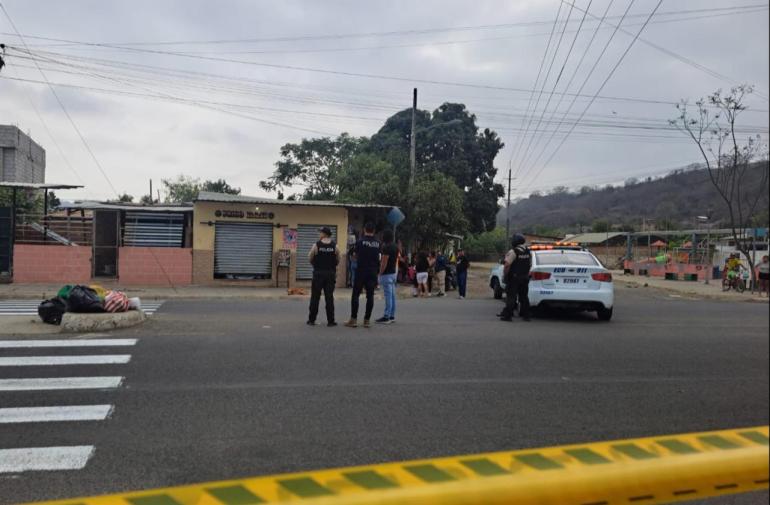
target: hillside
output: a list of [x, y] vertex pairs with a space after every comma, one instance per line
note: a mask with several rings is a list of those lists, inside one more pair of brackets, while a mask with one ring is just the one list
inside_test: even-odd
[[[641, 230], [644, 222], [658, 229], [690, 228], [695, 226], [696, 216], [704, 215], [711, 209], [712, 220], [717, 226], [727, 222], [727, 211], [711, 182], [705, 169], [686, 170], [682, 169], [656, 179], [649, 178], [642, 182], [630, 179], [624, 186], [588, 187], [572, 190], [565, 187], [557, 188], [545, 195], [534, 194], [511, 205], [510, 210], [511, 222], [514, 229], [543, 233], [549, 231], [572, 232], [591, 229], [594, 224], [601, 226], [605, 223], [616, 229]], [[761, 183], [762, 171], [768, 171], [768, 163], [764, 162], [753, 167], [748, 174], [746, 184], [757, 185]], [[756, 225], [768, 226], [768, 190], [765, 182], [764, 198], [760, 204]], [[499, 225], [505, 225], [505, 208], [499, 212], [497, 220]]]

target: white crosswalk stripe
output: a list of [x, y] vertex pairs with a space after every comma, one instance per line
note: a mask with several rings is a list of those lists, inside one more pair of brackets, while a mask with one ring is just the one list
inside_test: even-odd
[[56, 340], [0, 340], [0, 349], [7, 348], [57, 348], [64, 347], [68, 348], [73, 347], [105, 347], [132, 346], [136, 344], [137, 339], [60, 339]]
[[43, 422], [78, 421], [87, 421], [104, 420], [112, 410], [113, 405], [77, 405], [72, 406], [32, 407], [10, 408], [0, 408], [0, 424]]
[[[0, 316], [24, 316], [29, 315], [36, 316], [38, 307], [40, 300], [0, 300]], [[149, 316], [154, 314], [162, 305], [164, 301], [158, 301], [142, 302], [142, 310]]]
[[[106, 391], [114, 391], [123, 384], [124, 376], [101, 375], [70, 377], [58, 377], [60, 371], [64, 376], [70, 365], [87, 365], [114, 366], [129, 363], [132, 354], [97, 354], [103, 349], [127, 348], [137, 344], [137, 339], [117, 339], [101, 338], [93, 339], [0, 340], [0, 424], [16, 430], [32, 429], [37, 423], [97, 423], [107, 421], [115, 410], [115, 405], [104, 403]], [[78, 470], [85, 467], [97, 449], [86, 439], [75, 441], [86, 445], [69, 445], [45, 447], [0, 447], [0, 474], [42, 471]], [[68, 390], [77, 392], [69, 395], [66, 403], [50, 399], [58, 397], [45, 396], [46, 401], [35, 402], [35, 395], [51, 391], [64, 391]], [[19, 371], [31, 366], [39, 366], [46, 371], [43, 377], [13, 377]], [[100, 402], [89, 402], [89, 397], [97, 394]], [[17, 401], [23, 401], [22, 406], [12, 406]], [[81, 352], [76, 355], [66, 353], [73, 350]], [[95, 372], [103, 372], [104, 368], [95, 368]], [[93, 350], [94, 354], [85, 354]]]
[[106, 376], [104, 377], [73, 377], [51, 378], [7, 379], [0, 379], [0, 392], [5, 391], [40, 391], [63, 390], [94, 389], [110, 389], [119, 387], [122, 383], [124, 377], [116, 376]]
[[30, 356], [8, 357], [0, 357], [0, 367], [19, 366], [46, 366], [69, 365], [85, 365], [108, 364], [124, 364], [130, 361], [130, 355], [79, 355], [77, 356]]
[[52, 447], [7, 449], [0, 449], [0, 473], [15, 473], [31, 471], [78, 470], [84, 468], [95, 450], [95, 446], [74, 446]]

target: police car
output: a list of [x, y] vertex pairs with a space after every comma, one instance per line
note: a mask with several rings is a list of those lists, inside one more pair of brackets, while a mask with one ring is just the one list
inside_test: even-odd
[[[605, 268], [593, 254], [572, 243], [557, 243], [555, 244], [536, 244], [529, 247], [532, 253], [532, 265], [530, 273], [529, 294], [530, 303], [533, 308], [559, 308], [588, 311], [596, 311], [598, 318], [603, 321], [608, 321], [613, 317], [614, 291], [611, 273]], [[490, 275], [490, 286], [493, 290], [495, 298], [502, 299], [505, 289], [505, 283], [502, 263], [493, 268]]]

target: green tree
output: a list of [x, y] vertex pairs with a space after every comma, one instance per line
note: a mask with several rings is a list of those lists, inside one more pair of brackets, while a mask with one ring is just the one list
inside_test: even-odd
[[217, 179], [216, 181], [212, 181], [208, 180], [200, 185], [200, 191], [204, 191], [220, 193], [237, 195], [241, 194], [241, 190], [242, 189], [230, 186], [224, 179]]
[[[16, 191], [16, 212], [19, 214], [42, 214], [43, 210], [43, 197], [38, 191], [34, 190], [21, 189]], [[10, 188], [0, 188], [0, 206], [11, 206], [13, 198], [13, 190]]]
[[230, 186], [224, 179], [219, 179], [215, 181], [208, 180], [201, 183], [199, 179], [183, 175], [179, 175], [174, 179], [163, 179], [162, 184], [164, 185], [166, 194], [165, 201], [168, 203], [182, 203], [195, 201], [200, 191], [207, 191], [231, 194], [240, 194], [241, 189]]
[[465, 250], [470, 254], [478, 256], [490, 256], [501, 257], [505, 255], [509, 247], [509, 239], [506, 237], [505, 228], [497, 226], [494, 230], [475, 235], [472, 235], [465, 239], [464, 246]]
[[371, 154], [361, 154], [346, 162], [339, 175], [339, 201], [350, 203], [376, 203], [404, 207], [406, 203], [405, 185], [403, 181], [394, 170], [392, 164]]
[[[491, 230], [495, 227], [497, 213], [499, 209], [498, 201], [504, 194], [502, 185], [493, 182], [498, 170], [494, 167], [494, 160], [504, 145], [496, 133], [488, 129], [480, 132], [476, 122], [476, 116], [469, 113], [464, 104], [444, 103], [431, 114], [426, 111], [416, 111], [416, 170], [418, 175], [436, 172], [444, 174], [462, 191], [464, 212], [471, 232], [478, 233]], [[384, 126], [375, 134], [367, 145], [366, 150], [390, 162], [400, 177], [408, 178], [410, 170], [409, 161], [409, 152], [411, 136], [411, 109], [406, 109], [389, 118]]]
[[49, 211], [57, 209], [61, 206], [61, 200], [57, 197], [53, 191], [49, 191], [48, 194], [48, 207]]
[[331, 200], [336, 198], [338, 194], [338, 176], [344, 164], [352, 158], [358, 151], [366, 139], [353, 137], [346, 133], [342, 133], [335, 139], [327, 137], [304, 139], [298, 144], [288, 143], [281, 147], [280, 152], [281, 159], [276, 163], [276, 169], [271, 177], [260, 182], [260, 187], [267, 191], [279, 191], [292, 186], [297, 185], [305, 187], [302, 197], [309, 200]]
[[140, 199], [140, 204], [145, 205], [151, 205], [155, 203], [151, 196], [149, 195], [143, 195]]
[[404, 231], [419, 246], [430, 247], [446, 243], [448, 233], [464, 235], [469, 227], [464, 212], [462, 190], [452, 183], [451, 179], [441, 173], [435, 172], [427, 174], [422, 174], [416, 178], [414, 194], [419, 196], [414, 200], [414, 205], [405, 222]]
[[133, 203], [134, 199], [135, 198], [131, 195], [126, 193], [122, 193], [124, 194], [119, 195], [117, 199], [113, 200], [108, 200], [108, 202], [127, 203]]
[[173, 179], [161, 179], [164, 186], [166, 195], [165, 200], [168, 203], [176, 203], [191, 202], [196, 199], [200, 190], [200, 183], [198, 179], [183, 175], [179, 175]]

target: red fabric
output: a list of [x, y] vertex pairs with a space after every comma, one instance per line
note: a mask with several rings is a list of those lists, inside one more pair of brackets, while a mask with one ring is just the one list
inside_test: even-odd
[[129, 306], [129, 301], [127, 296], [123, 293], [119, 291], [109, 291], [106, 296], [104, 305], [106, 312], [124, 312], [128, 310]]

